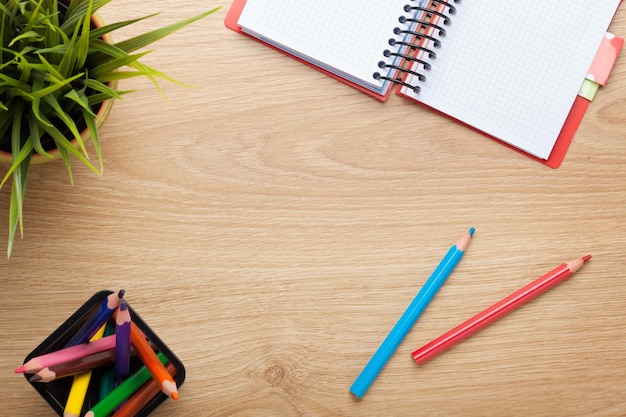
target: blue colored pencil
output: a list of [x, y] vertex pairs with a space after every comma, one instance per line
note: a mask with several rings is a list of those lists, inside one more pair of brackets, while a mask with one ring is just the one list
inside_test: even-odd
[[130, 356], [131, 344], [130, 340], [131, 326], [131, 318], [126, 301], [122, 299], [115, 319], [116, 327], [115, 333], [116, 337], [115, 362], [115, 386], [117, 386], [129, 376], [130, 370]]
[[378, 375], [412, 327], [461, 259], [476, 229], [472, 228], [452, 246], [416, 296], [382, 343], [378, 349], [354, 382], [350, 390], [357, 398], [362, 398]]
[[66, 348], [88, 342], [92, 336], [96, 333], [98, 329], [106, 323], [112, 316], [114, 312], [119, 306], [125, 292], [123, 289], [108, 295], [102, 302], [98, 311], [88, 318], [65, 346]]

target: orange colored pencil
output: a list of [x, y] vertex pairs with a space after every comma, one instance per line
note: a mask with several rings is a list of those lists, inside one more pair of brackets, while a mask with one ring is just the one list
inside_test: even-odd
[[152, 376], [157, 382], [162, 392], [172, 399], [177, 400], [179, 399], [176, 383], [166, 369], [159, 359], [142, 332], [133, 321], [131, 323], [131, 343], [135, 348], [141, 360], [149, 371]]
[[[160, 391], [159, 383], [154, 378], [148, 382], [127, 400], [111, 417], [135, 417], [139, 411], [143, 409]], [[172, 363], [168, 363], [165, 368], [173, 378], [176, 374], [176, 368]]]

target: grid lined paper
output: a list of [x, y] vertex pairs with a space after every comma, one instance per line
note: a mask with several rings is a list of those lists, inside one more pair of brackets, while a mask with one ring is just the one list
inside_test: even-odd
[[[497, 138], [542, 159], [548, 159], [602, 39], [621, 0], [604, 0], [600, 2], [572, 0], [554, 5], [538, 0], [508, 1], [466, 0], [455, 4], [457, 11], [445, 36], [424, 84], [409, 76], [407, 82], [421, 87], [420, 94], [408, 89], [401, 90], [404, 94]], [[391, 37], [406, 4], [430, 3], [424, 0], [370, 0], [365, 2], [354, 0], [321, 0], [307, 3], [290, 0], [248, 0], [238, 22], [244, 31], [282, 49], [372, 90], [380, 89], [384, 84], [373, 79], [372, 74], [379, 71], [378, 65]]]
[[398, 18], [404, 14], [403, 7], [409, 0], [319, 0], [312, 2], [306, 2], [290, 0], [248, 0], [238, 22], [244, 31], [248, 33], [332, 72], [365, 86], [382, 87], [382, 82], [373, 79], [373, 73], [379, 71], [378, 62], [383, 59], [383, 51], [389, 48], [388, 40], [393, 37], [393, 29], [399, 25]]
[[457, 5], [457, 15], [453, 16], [448, 36], [442, 40], [442, 47], [426, 82], [419, 84], [423, 90], [418, 94], [406, 89], [402, 92], [413, 98], [540, 158], [548, 158], [604, 35], [619, 4], [619, 0], [606, 0], [591, 3], [585, 0], [572, 0], [554, 5], [538, 0], [528, 0], [520, 2], [477, 0], [467, 0]]

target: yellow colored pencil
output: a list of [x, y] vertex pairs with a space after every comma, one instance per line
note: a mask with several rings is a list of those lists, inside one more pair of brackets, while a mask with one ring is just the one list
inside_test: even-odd
[[[71, 387], [64, 411], [63, 417], [79, 417], [81, 414], [84, 402], [88, 389], [93, 371], [86, 371], [75, 375]], [[101, 326], [94, 336], [90, 340], [90, 342], [99, 339], [103, 337], [106, 325]]]

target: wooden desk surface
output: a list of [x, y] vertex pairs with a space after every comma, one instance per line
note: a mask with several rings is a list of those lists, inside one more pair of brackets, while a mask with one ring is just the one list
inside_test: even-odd
[[[166, 100], [145, 80], [126, 81], [123, 87], [140, 90], [117, 103], [102, 130], [106, 172], [100, 178], [76, 163], [72, 187], [60, 162], [32, 167], [25, 206], [25, 238], [16, 242], [11, 260], [0, 260], [0, 368], [4, 377], [0, 416], [52, 416], [51, 410], [21, 376], [12, 374], [24, 357], [96, 290], [125, 288], [129, 302], [183, 361], [188, 371], [179, 402], [165, 402], [153, 416], [475, 416], [626, 416], [626, 287], [623, 282], [626, 202], [626, 59], [620, 58], [609, 82], [590, 107], [561, 168], [552, 170], [397, 95], [383, 104], [223, 27], [228, 2], [143, 1], [110, 3], [100, 14], [109, 22], [160, 11], [164, 13], [116, 35], [116, 39], [223, 4], [225, 9], [158, 43], [144, 61], [195, 88], [163, 83]], [[413, 350], [559, 264], [591, 252], [593, 258], [575, 277], [418, 369], [409, 356]], [[349, 394], [350, 385], [453, 242], [473, 225], [477, 231], [466, 255], [362, 401]], [[626, 11], [617, 14], [611, 31], [626, 37]], [[9, 186], [0, 191], [0, 216], [7, 218]], [[5, 252], [7, 231], [4, 224], [0, 229], [0, 251]]]

